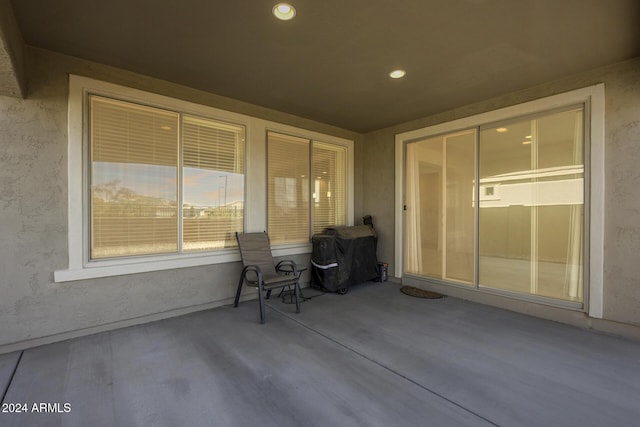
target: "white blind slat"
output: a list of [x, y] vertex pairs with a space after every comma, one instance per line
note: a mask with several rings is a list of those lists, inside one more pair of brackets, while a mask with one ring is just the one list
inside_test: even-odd
[[[91, 259], [178, 252], [178, 221], [183, 220], [182, 250], [186, 252], [217, 249], [236, 245], [234, 233], [243, 229], [245, 127], [182, 115], [178, 113], [117, 100], [91, 95], [89, 99], [90, 104], [91, 214]], [[182, 152], [184, 181], [178, 186], [178, 161], [180, 148]], [[179, 189], [182, 193], [184, 203], [181, 216], [177, 204]]]
[[236, 246], [235, 232], [243, 231], [244, 170], [245, 127], [196, 117], [183, 116], [183, 163], [184, 169], [183, 196], [183, 251], [187, 252], [216, 249]]
[[346, 224], [346, 148], [330, 144], [314, 141], [312, 154], [313, 162], [313, 169], [312, 174], [314, 179], [313, 194], [313, 233], [321, 233], [326, 227]]
[[269, 132], [267, 144], [268, 204], [268, 232], [272, 243], [288, 243], [309, 242], [309, 141], [305, 139]]
[[90, 96], [90, 109], [91, 201], [91, 258], [95, 259], [157, 253], [177, 252], [178, 221], [177, 208], [177, 170], [179, 117], [177, 113], [97, 96]]

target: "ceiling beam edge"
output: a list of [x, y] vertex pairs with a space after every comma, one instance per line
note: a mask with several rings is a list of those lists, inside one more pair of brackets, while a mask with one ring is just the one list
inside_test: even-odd
[[9, 0], [0, 0], [0, 95], [24, 98], [26, 93], [24, 58], [24, 41], [16, 20], [12, 6]]

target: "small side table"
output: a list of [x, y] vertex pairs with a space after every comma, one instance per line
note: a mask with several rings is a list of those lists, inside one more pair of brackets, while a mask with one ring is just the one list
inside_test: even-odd
[[[290, 297], [292, 301], [295, 294], [295, 289], [291, 289], [291, 286], [288, 286], [288, 289], [282, 288], [278, 296], [278, 297], [282, 297], [284, 303], [285, 298], [288, 296]], [[293, 273], [293, 269], [288, 265], [280, 267], [279, 271], [281, 271], [288, 275]], [[297, 268], [297, 279], [300, 279], [302, 273], [307, 270], [307, 266], [302, 266]], [[305, 299], [301, 289], [300, 290], [300, 297], [302, 301]], [[267, 292], [267, 299], [270, 295], [270, 291]]]

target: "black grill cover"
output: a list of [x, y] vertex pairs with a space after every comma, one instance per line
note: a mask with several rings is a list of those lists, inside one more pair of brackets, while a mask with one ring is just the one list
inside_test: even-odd
[[324, 234], [317, 234], [312, 237], [312, 285], [333, 292], [346, 292], [350, 285], [378, 278], [378, 272], [376, 252], [377, 238], [375, 231], [372, 227], [364, 225], [362, 226], [328, 228]]

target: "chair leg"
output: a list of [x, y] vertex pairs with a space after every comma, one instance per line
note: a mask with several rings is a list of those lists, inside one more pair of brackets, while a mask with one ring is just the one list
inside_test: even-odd
[[295, 291], [294, 289], [295, 295], [296, 309], [296, 313], [300, 313], [300, 295], [301, 291], [300, 288], [299, 283], [297, 280], [295, 283]]
[[236, 295], [234, 302], [234, 307], [236, 307], [238, 306], [241, 293], [242, 286], [244, 281], [244, 274], [242, 274], [240, 278], [240, 280], [238, 284]]
[[262, 284], [260, 284], [259, 287], [259, 295], [260, 315], [260, 323], [263, 324], [265, 323], [265, 307]]

